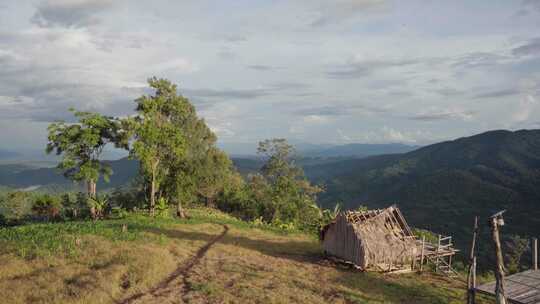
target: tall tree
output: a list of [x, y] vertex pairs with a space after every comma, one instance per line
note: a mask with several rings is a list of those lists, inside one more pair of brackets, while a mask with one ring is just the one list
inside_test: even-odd
[[[97, 113], [85, 112], [81, 112], [71, 109], [78, 121], [79, 122], [71, 124], [61, 121], [50, 124], [48, 128], [48, 141], [46, 152], [50, 155], [54, 150], [57, 155], [62, 155], [62, 158], [57, 167], [63, 171], [65, 176], [73, 180], [86, 183], [88, 196], [92, 199], [96, 197], [96, 185], [101, 175], [107, 183], [112, 172], [109, 165], [101, 161], [100, 157], [107, 143], [113, 143], [118, 147], [126, 147], [127, 142], [123, 132], [121, 130], [119, 121], [102, 115]], [[96, 219], [96, 210], [91, 205], [91, 216]]]
[[309, 215], [314, 214], [317, 210], [315, 202], [318, 193], [322, 191], [321, 187], [311, 185], [305, 176], [302, 169], [295, 164], [295, 148], [284, 139], [272, 139], [259, 142], [258, 153], [264, 157], [266, 161], [261, 170], [262, 175], [266, 180], [271, 190], [271, 205], [264, 208], [271, 211], [271, 221], [300, 222], [305, 220], [309, 221]]
[[216, 207], [215, 203], [215, 199], [219, 193], [223, 190], [226, 180], [232, 175], [232, 162], [224, 152], [212, 146], [207, 152], [201, 160], [199, 168], [197, 172], [198, 182], [198, 191], [201, 196], [205, 198], [206, 204], [209, 207]]
[[168, 80], [153, 77], [148, 80], [150, 87], [154, 89], [154, 95], [144, 95], [136, 100], [137, 105], [136, 110], [139, 114], [129, 120], [130, 128], [134, 134], [135, 140], [130, 154], [140, 160], [142, 171], [149, 177], [150, 185], [150, 212], [153, 216], [155, 212], [156, 195], [160, 185], [170, 168], [164, 161], [172, 155], [181, 157], [185, 151], [185, 139], [181, 128], [175, 125], [174, 117], [179, 116], [185, 111], [186, 106], [184, 98], [177, 94], [177, 87]]
[[217, 137], [206, 124], [204, 120], [198, 117], [195, 108], [187, 98], [183, 98], [183, 110], [172, 113], [171, 118], [176, 127], [182, 131], [185, 141], [185, 149], [181, 155], [174, 153], [167, 154], [166, 163], [170, 169], [164, 180], [165, 191], [168, 196], [170, 201], [175, 201], [177, 205], [177, 215], [184, 218], [186, 215], [182, 204], [194, 201], [200, 196], [204, 197], [208, 205], [214, 205], [214, 200], [217, 194], [223, 190], [224, 181], [228, 176], [231, 171], [232, 163], [226, 154], [219, 150], [216, 146]]

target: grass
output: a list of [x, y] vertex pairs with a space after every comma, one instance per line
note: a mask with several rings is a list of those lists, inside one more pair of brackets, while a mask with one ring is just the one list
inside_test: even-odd
[[[164, 219], [153, 219], [140, 215], [132, 215], [124, 219], [100, 221], [95, 223], [86, 221], [48, 224], [36, 224], [0, 229], [0, 298], [6, 303], [114, 303], [140, 293], [146, 295], [135, 302], [166, 302], [146, 293], [162, 283], [168, 276], [188, 263], [204, 245], [223, 232], [224, 223], [230, 228], [227, 234], [205, 252], [198, 261], [170, 282], [170, 301], [184, 303], [424, 303], [464, 303], [464, 289], [462, 283], [428, 273], [419, 274], [391, 275], [357, 272], [329, 262], [322, 258], [320, 247], [315, 237], [299, 233], [285, 233], [274, 228], [265, 227], [261, 229], [213, 210], [194, 209], [189, 211], [192, 218], [188, 220]], [[122, 232], [122, 225], [127, 225], [127, 232]]]

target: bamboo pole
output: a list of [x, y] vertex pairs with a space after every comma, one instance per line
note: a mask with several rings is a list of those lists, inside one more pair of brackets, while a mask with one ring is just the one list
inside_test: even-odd
[[425, 236], [423, 236], [422, 239], [421, 257], [420, 266], [420, 270], [422, 273], [423, 269], [424, 262], [425, 248]]
[[504, 286], [504, 263], [500, 240], [499, 227], [504, 225], [504, 221], [502, 216], [502, 212], [500, 212], [491, 217], [490, 220], [491, 229], [493, 242], [494, 242], [496, 259], [495, 275], [496, 279], [495, 293], [496, 297], [496, 304], [506, 304], [508, 303], [506, 298]]
[[532, 250], [533, 258], [532, 256], [533, 266], [533, 270], [538, 270], [538, 240], [537, 238], [533, 238], [532, 245]]
[[[473, 268], [472, 283], [473, 291], [476, 292], [477, 281], [476, 278], [477, 263], [477, 259], [476, 255], [473, 259]], [[473, 304], [474, 304], [474, 297], [473, 299]]]
[[437, 273], [439, 269], [439, 265], [440, 259], [439, 254], [441, 243], [441, 237], [442, 237], [439, 233], [438, 238], [438, 245], [436, 251], [436, 255], [435, 272]]
[[473, 237], [469, 257], [469, 270], [467, 282], [467, 289], [468, 287], [467, 296], [467, 304], [475, 304], [475, 299], [476, 289], [475, 291], [476, 283], [476, 258], [475, 254], [476, 240], [478, 232], [478, 216], [475, 216], [474, 223], [473, 233]]

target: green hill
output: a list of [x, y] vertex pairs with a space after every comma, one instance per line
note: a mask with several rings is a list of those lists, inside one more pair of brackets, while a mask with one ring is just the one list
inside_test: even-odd
[[[123, 219], [105, 220], [96, 222], [84, 221], [44, 224], [31, 224], [18, 227], [0, 228], [0, 293], [3, 303], [391, 303], [441, 304], [465, 302], [465, 286], [460, 280], [447, 278], [427, 272], [398, 275], [386, 275], [375, 273], [363, 273], [324, 259], [319, 243], [313, 236], [300, 233], [274, 230], [238, 220], [214, 210], [192, 208], [190, 220], [154, 218], [133, 214]], [[480, 298], [477, 303], [490, 303]]]
[[515, 132], [503, 131], [494, 131], [429, 146], [405, 154], [380, 156], [363, 159], [348, 160], [328, 165], [322, 165], [306, 168], [307, 174], [315, 181], [326, 184], [328, 190], [321, 196], [321, 201], [328, 207], [340, 200], [346, 208], [355, 208], [362, 204], [372, 208], [385, 206], [395, 203], [399, 205], [412, 225], [442, 233], [454, 234], [461, 245], [465, 245], [469, 234], [474, 215], [478, 215], [485, 218], [494, 212], [503, 209], [507, 209], [505, 232], [523, 235], [540, 235], [540, 140], [540, 130], [523, 130]]

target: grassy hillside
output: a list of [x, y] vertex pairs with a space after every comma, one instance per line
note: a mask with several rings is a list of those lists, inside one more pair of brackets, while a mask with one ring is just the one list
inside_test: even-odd
[[345, 161], [327, 166], [316, 166], [305, 170], [312, 179], [327, 184], [327, 191], [321, 198], [326, 205], [331, 205], [337, 201], [344, 202], [346, 208], [354, 208], [361, 204], [371, 207], [380, 207], [395, 203], [399, 205], [412, 225], [442, 233], [454, 234], [462, 246], [467, 245], [472, 222], [475, 214], [485, 218], [494, 212], [503, 209], [509, 210], [505, 216], [507, 224], [504, 229], [505, 234], [517, 233], [523, 235], [540, 235], [540, 130], [514, 132], [504, 131], [495, 131], [453, 141], [432, 145], [406, 154], [374, 157], [366, 159]]
[[[0, 229], [0, 298], [7, 303], [163, 303], [171, 300], [177, 303], [416, 303], [464, 303], [463, 283], [430, 274], [385, 275], [372, 273], [361, 273], [323, 260], [317, 239], [307, 235], [256, 228], [252, 225], [211, 210], [190, 210], [191, 220], [151, 219], [141, 215], [130, 215], [129, 218], [96, 222], [72, 222], [49, 224], [36, 224]], [[128, 227], [126, 232], [121, 232], [124, 224]]]

